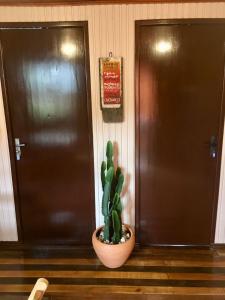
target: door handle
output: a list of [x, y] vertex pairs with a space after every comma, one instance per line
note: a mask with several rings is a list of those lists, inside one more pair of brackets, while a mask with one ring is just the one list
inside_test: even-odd
[[216, 136], [211, 136], [209, 145], [210, 147], [210, 157], [212, 158], [216, 158], [217, 152], [217, 141]]
[[22, 151], [21, 152], [21, 147], [25, 147], [27, 145], [23, 143], [20, 143], [20, 142], [19, 138], [15, 138], [15, 143], [16, 155], [16, 159], [19, 160], [21, 159]]

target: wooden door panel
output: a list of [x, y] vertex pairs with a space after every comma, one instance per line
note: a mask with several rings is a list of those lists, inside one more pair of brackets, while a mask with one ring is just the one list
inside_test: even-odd
[[16, 167], [22, 229], [25, 243], [54, 244], [62, 243], [83, 245], [90, 243], [94, 222], [93, 164], [92, 138], [88, 66], [87, 31], [85, 25], [70, 27], [57, 27], [37, 29], [19, 29], [1, 30], [2, 57], [8, 105], [13, 138], [19, 138], [21, 142], [27, 144], [22, 149], [21, 160], [15, 161]]
[[[137, 114], [138, 134], [137, 142], [139, 147], [138, 166], [139, 170], [137, 175], [139, 182], [138, 196], [139, 202], [139, 231], [141, 244], [167, 244], [171, 245], [201, 244], [210, 244], [214, 226], [213, 213], [216, 206], [215, 192], [217, 171], [217, 164], [220, 160], [220, 125], [224, 69], [224, 58], [225, 24], [197, 24], [190, 22], [181, 24], [162, 24], [158, 25], [148, 24], [138, 25], [137, 33], [137, 87], [138, 93], [137, 98], [138, 116]], [[210, 157], [210, 140], [215, 135], [218, 144], [216, 158]]]

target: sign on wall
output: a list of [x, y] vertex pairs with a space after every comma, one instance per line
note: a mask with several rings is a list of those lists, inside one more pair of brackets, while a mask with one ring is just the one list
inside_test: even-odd
[[115, 109], [121, 108], [122, 104], [123, 97], [122, 78], [122, 57], [113, 57], [109, 56], [111, 57], [100, 58], [99, 60], [100, 70], [100, 89], [101, 103], [101, 107], [103, 110], [109, 108], [117, 108]]

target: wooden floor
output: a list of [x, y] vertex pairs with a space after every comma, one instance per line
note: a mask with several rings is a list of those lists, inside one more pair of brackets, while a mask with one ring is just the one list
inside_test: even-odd
[[180, 299], [185, 300], [201, 300], [212, 299], [225, 300], [225, 248], [221, 248], [211, 249], [156, 248], [140, 249], [136, 249], [126, 265], [121, 268], [114, 270], [107, 269], [98, 260], [92, 250], [86, 249], [74, 249], [73, 251], [45, 250], [34, 251], [30, 250], [22, 251], [23, 250], [0, 251], [0, 300], [17, 300], [26, 299], [33, 285], [38, 277], [44, 277], [48, 279], [50, 283], [45, 299], [52, 299], [57, 300], [68, 299], [124, 299], [133, 299], [176, 300]]

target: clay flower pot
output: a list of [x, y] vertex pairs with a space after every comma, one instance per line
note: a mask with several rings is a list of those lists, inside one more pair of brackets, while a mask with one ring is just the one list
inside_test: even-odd
[[103, 243], [97, 239], [97, 235], [103, 227], [103, 226], [100, 227], [95, 230], [92, 236], [92, 241], [93, 247], [99, 259], [106, 267], [113, 268], [117, 268], [123, 265], [126, 261], [130, 255], [134, 247], [135, 243], [135, 238], [134, 233], [130, 226], [128, 225], [124, 225], [130, 233], [130, 238], [126, 242], [119, 244], [112, 245]]

